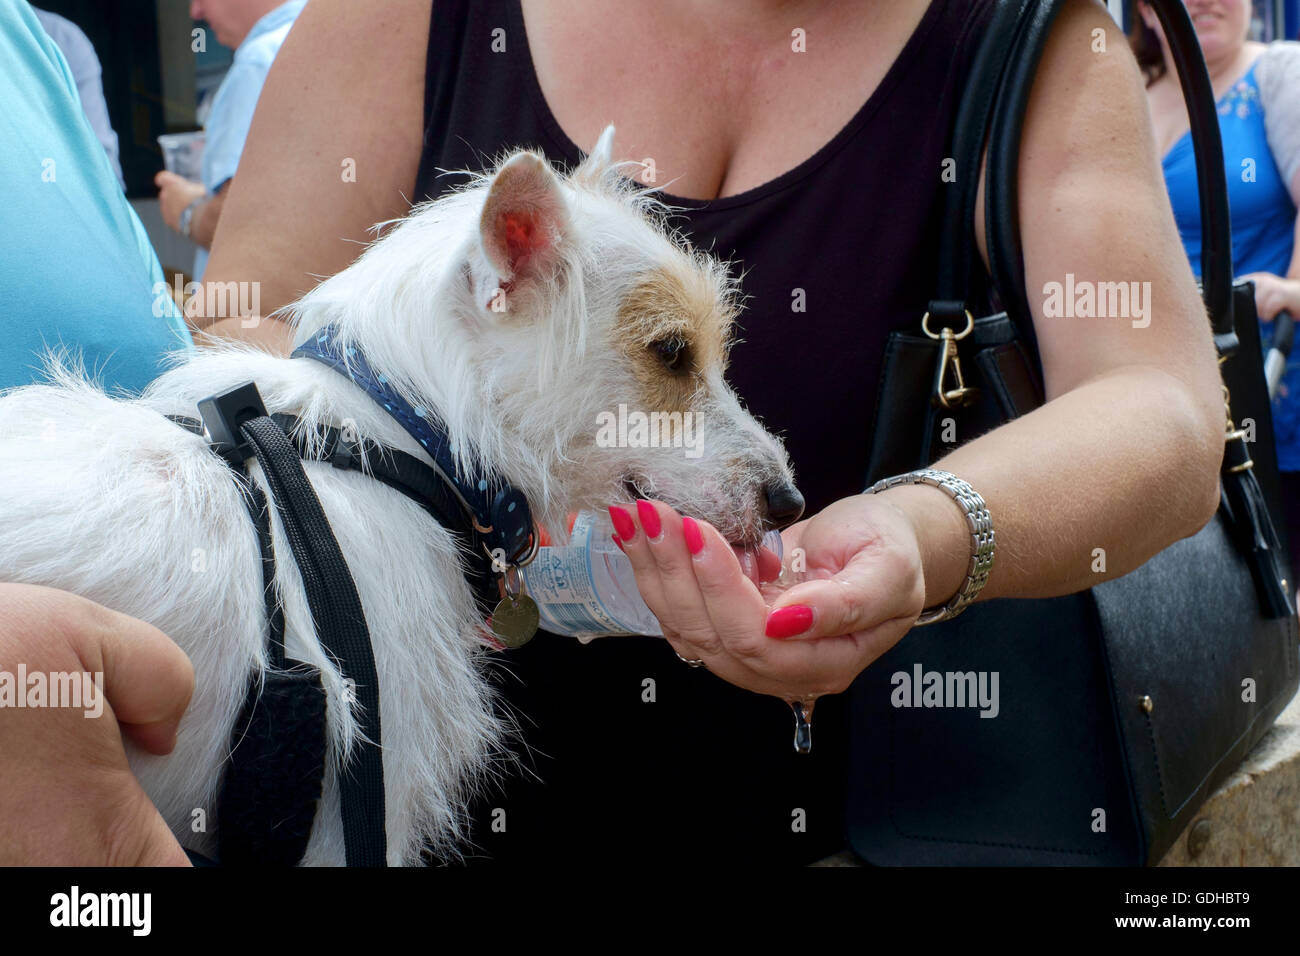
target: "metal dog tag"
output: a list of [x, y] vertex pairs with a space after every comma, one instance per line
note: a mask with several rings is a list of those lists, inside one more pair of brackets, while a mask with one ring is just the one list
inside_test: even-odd
[[532, 639], [539, 627], [539, 610], [534, 600], [525, 593], [514, 597], [506, 596], [494, 608], [491, 619], [493, 634], [509, 649], [517, 649]]

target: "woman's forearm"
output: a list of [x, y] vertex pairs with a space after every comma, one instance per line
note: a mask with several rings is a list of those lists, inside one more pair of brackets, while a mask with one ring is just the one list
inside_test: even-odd
[[[1207, 447], [1201, 416], [1185, 385], [1157, 368], [1126, 367], [1079, 386], [1037, 410], [967, 443], [933, 465], [960, 476], [984, 497], [993, 522], [996, 543], [995, 564], [980, 597], [1046, 597], [1072, 593], [1132, 571], [1160, 549], [1199, 530], [1213, 515], [1218, 503], [1217, 465], [1222, 455], [1222, 442]], [[884, 492], [909, 515], [920, 532], [927, 607], [948, 601], [964, 581], [972, 543], [959, 509], [941, 490], [915, 484]]]
[[218, 320], [195, 332], [195, 343], [201, 347], [233, 340], [255, 345], [274, 354], [287, 355], [291, 349], [294, 329], [287, 323], [275, 318], [259, 316], [235, 316]]

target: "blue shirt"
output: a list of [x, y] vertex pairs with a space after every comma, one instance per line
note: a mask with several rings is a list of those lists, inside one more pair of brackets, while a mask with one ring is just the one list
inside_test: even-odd
[[166, 352], [193, 347], [186, 326], [167, 290], [162, 271], [144, 229], [120, 189], [110, 162], [84, 115], [73, 76], [59, 50], [40, 25], [26, 0], [0, 0], [0, 207], [0, 389], [29, 383], [38, 377], [44, 349], [64, 347], [80, 354], [86, 366], [105, 386], [139, 390], [159, 373]]
[[[1266, 272], [1285, 277], [1292, 259], [1297, 211], [1268, 146], [1254, 65], [1219, 101], [1218, 108], [1227, 176], [1227, 188], [1231, 218], [1234, 274], [1240, 276], [1253, 272]], [[1201, 272], [1201, 231], [1195, 160], [1189, 131], [1168, 151], [1162, 163], [1165, 180], [1183, 244], [1198, 280]], [[1300, 348], [1289, 360], [1272, 407], [1279, 468], [1283, 471], [1300, 471]], [[1261, 339], [1265, 353], [1270, 347], [1273, 323], [1261, 323]]]
[[[236, 50], [232, 63], [216, 94], [205, 126], [206, 136], [202, 162], [202, 182], [209, 195], [214, 194], [235, 175], [238, 164], [262, 88], [270, 68], [291, 27], [308, 0], [289, 0], [261, 17]], [[194, 274], [196, 280], [203, 278], [209, 251], [200, 248], [196, 254]]]

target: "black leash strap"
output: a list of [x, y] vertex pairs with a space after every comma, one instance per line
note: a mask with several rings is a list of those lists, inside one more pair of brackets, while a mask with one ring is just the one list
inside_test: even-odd
[[465, 509], [445, 481], [430, 467], [411, 455], [368, 439], [350, 440], [342, 428], [322, 424], [304, 431], [299, 418], [278, 412], [270, 416], [291, 440], [302, 459], [325, 461], [342, 470], [356, 470], [384, 483], [417, 502], [447, 529], [469, 540], [473, 538], [472, 514]]
[[386, 866], [386, 844], [380, 709], [378, 680], [364, 611], [350, 571], [295, 448], [276, 421], [264, 416], [242, 421], [240, 431], [262, 468], [301, 574], [316, 631], [322, 643], [355, 688], [363, 736], [354, 749], [352, 758], [340, 773], [341, 799], [347, 866]]
[[[322, 793], [327, 740], [327, 699], [318, 668], [286, 657], [284, 614], [275, 588], [276, 566], [268, 500], [261, 487], [250, 478], [242, 460], [229, 469], [251, 519], [260, 554], [267, 629], [266, 666], [248, 684], [244, 704], [231, 733], [230, 750], [218, 799], [217, 862], [185, 848], [195, 866], [293, 867], [301, 862], [309, 842]], [[205, 431], [202, 420], [168, 414], [168, 419], [201, 438]]]
[[341, 781], [341, 801], [348, 866], [385, 866], [386, 844], [378, 683], [364, 612], [349, 569], [300, 461], [315, 460], [368, 475], [410, 498], [455, 535], [475, 544], [466, 550], [463, 572], [481, 607], [492, 594], [492, 574], [471, 516], [444, 475], [408, 453], [371, 441], [354, 439], [342, 428], [318, 424], [306, 429], [294, 415], [269, 414], [251, 381], [199, 402], [202, 420], [168, 414], [167, 418], [198, 436], [208, 435], [210, 448], [229, 464], [254, 523], [262, 558], [268, 622], [267, 671], [250, 685], [247, 699], [232, 736], [232, 751], [221, 793], [220, 857], [222, 865], [294, 865], [304, 854], [321, 792], [325, 746], [325, 697], [317, 668], [285, 658], [283, 612], [274, 590], [275, 562], [266, 497], [246, 473], [247, 461], [256, 456], [280, 514], [303, 581], [317, 634], [346, 677], [355, 685], [366, 740], [358, 745]]
[[238, 482], [257, 535], [263, 574], [264, 602], [268, 621], [268, 666], [277, 669], [285, 669], [287, 665], [284, 639], [285, 627], [283, 610], [275, 595], [275, 561], [268, 502], [265, 493], [244, 473], [236, 473]]
[[491, 562], [473, 522], [473, 515], [463, 507], [453, 488], [442, 473], [403, 451], [369, 440], [350, 440], [341, 428], [319, 424], [304, 429], [299, 419], [290, 415], [277, 413], [271, 416], [293, 443], [301, 459], [325, 461], [337, 468], [365, 474], [413, 500], [446, 529], [468, 545], [461, 557], [464, 575], [483, 617], [488, 617], [499, 598]]
[[248, 685], [245, 702], [231, 735], [231, 752], [218, 802], [218, 854], [223, 866], [297, 866], [307, 850], [322, 791], [327, 742], [326, 721], [327, 700], [319, 668], [285, 658], [283, 611], [275, 591], [275, 562], [268, 500], [262, 489], [241, 470], [233, 472], [256, 531], [262, 563], [264, 595], [268, 625], [267, 669]]

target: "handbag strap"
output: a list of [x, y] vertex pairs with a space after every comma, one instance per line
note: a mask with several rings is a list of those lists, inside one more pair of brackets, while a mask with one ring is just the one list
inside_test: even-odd
[[[1065, 0], [1036, 0], [1018, 26], [990, 123], [985, 190], [986, 233], [991, 281], [1019, 334], [1036, 345], [1032, 311], [1027, 300], [1019, 224], [1018, 165], [1023, 124], [1033, 81], [1052, 26]], [[1162, 23], [1187, 106], [1197, 170], [1198, 192], [1203, 228], [1202, 265], [1202, 294], [1220, 360], [1231, 358], [1238, 348], [1233, 301], [1232, 239], [1220, 129], [1213, 90], [1189, 13], [1181, 0], [1148, 0]], [[1235, 427], [1228, 409], [1224, 456], [1221, 467], [1221, 501], [1238, 551], [1251, 570], [1262, 616], [1275, 619], [1295, 615], [1279, 540], [1246, 443], [1246, 433]]]
[[1014, 49], [1006, 64], [1001, 91], [990, 120], [985, 186], [985, 231], [990, 277], [1009, 318], [1023, 339], [1029, 342], [1036, 362], [1041, 367], [1033, 314], [1026, 297], [1019, 218], [1018, 166], [1024, 119], [1033, 82], [1052, 26], [1066, 0], [1034, 0], [1021, 23]]
[[1204, 299], [1221, 357], [1232, 354], [1237, 348], [1232, 288], [1234, 283], [1231, 224], [1221, 131], [1213, 89], [1191, 18], [1182, 0], [1149, 0], [1164, 29], [1176, 67], [1189, 116], [1198, 177], [1198, 194], [1202, 231], [1202, 287]]
[[[1025, 282], [1019, 225], [1018, 164], [1024, 119], [1033, 81], [1052, 26], [1066, 0], [1035, 0], [1017, 35], [990, 123], [985, 192], [986, 235], [991, 279], [1011, 318], [1025, 338], [1035, 341], [1031, 311], [1025, 296]], [[1163, 26], [1187, 107], [1197, 172], [1198, 196], [1203, 232], [1202, 257], [1202, 294], [1220, 358], [1233, 354], [1237, 347], [1232, 295], [1233, 277], [1231, 227], [1221, 135], [1213, 91], [1193, 25], [1182, 0], [1148, 0]]]
[[1005, 64], [1022, 25], [1024, 10], [1032, 0], [998, 0], [974, 60], [953, 128], [948, 156], [954, 164], [956, 178], [944, 192], [942, 217], [943, 227], [938, 255], [936, 294], [928, 307], [934, 317], [955, 320], [962, 317], [968, 302], [977, 260], [973, 228], [982, 155], [985, 139]]

